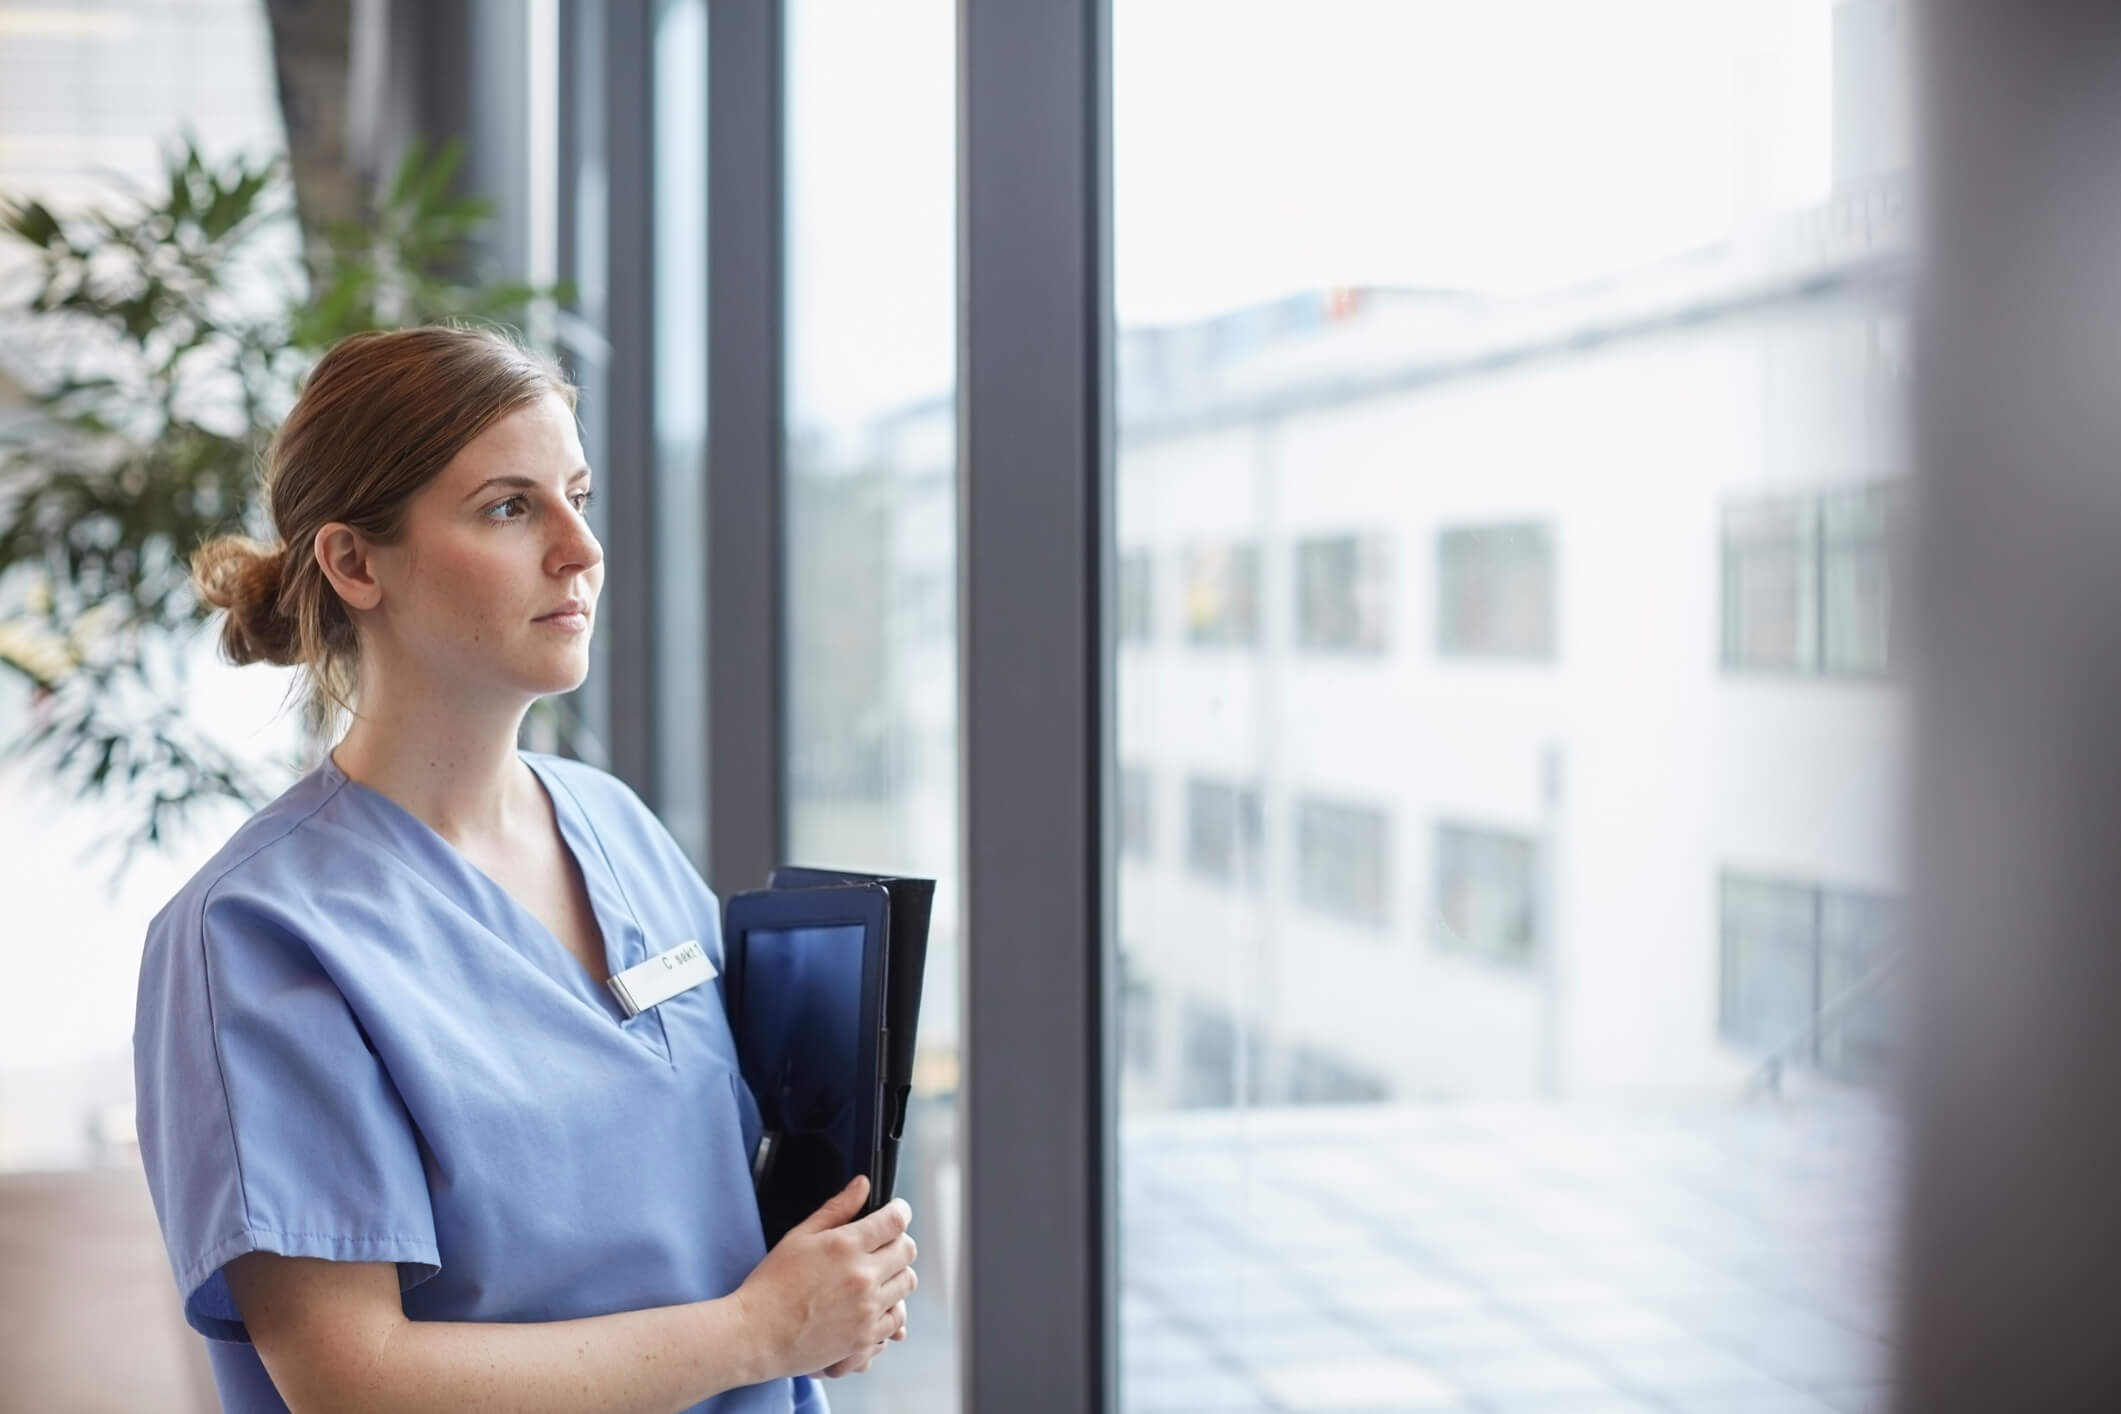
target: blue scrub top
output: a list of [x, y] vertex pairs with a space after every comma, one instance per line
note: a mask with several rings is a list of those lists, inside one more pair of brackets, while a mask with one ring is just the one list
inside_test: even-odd
[[[206, 1336], [225, 1410], [285, 1411], [233, 1306], [221, 1267], [245, 1251], [397, 1264], [406, 1316], [427, 1321], [545, 1322], [722, 1297], [735, 1290], [766, 1254], [748, 1164], [760, 1120], [738, 1072], [719, 977], [631, 1019], [541, 922], [427, 825], [379, 792], [351, 780], [329, 758], [246, 822], [149, 924], [133, 1038], [140, 1153], [188, 1322]], [[585, 763], [525, 750], [581, 872], [614, 973], [694, 938], [723, 964], [718, 902], [669, 833], [624, 782]], [[819, 1383], [801, 1376], [735, 1390], [695, 1406], [687, 1414], [828, 1414]]]

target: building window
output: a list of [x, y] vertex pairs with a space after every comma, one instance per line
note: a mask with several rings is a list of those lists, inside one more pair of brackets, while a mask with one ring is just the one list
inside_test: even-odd
[[1189, 1003], [1185, 1010], [1183, 1062], [1176, 1103], [1189, 1108], [1228, 1108], [1236, 1102], [1238, 1029], [1227, 1012]]
[[1797, 1039], [1815, 1016], [1817, 1000], [1817, 890], [1725, 876], [1721, 890], [1721, 1030], [1725, 1038], [1750, 1049], [1773, 1051]]
[[1154, 608], [1153, 556], [1148, 550], [1126, 551], [1119, 556], [1118, 603], [1118, 636], [1121, 643], [1144, 644], [1153, 640]]
[[1260, 559], [1258, 547], [1252, 544], [1194, 546], [1186, 552], [1184, 612], [1188, 642], [1203, 646], [1257, 645], [1260, 638]]
[[1446, 656], [1546, 661], [1554, 658], [1554, 555], [1551, 531], [1545, 524], [1529, 523], [1444, 530], [1438, 536], [1439, 651]]
[[1350, 1066], [1339, 1059], [1308, 1047], [1296, 1047], [1289, 1053], [1287, 1101], [1295, 1104], [1370, 1103], [1389, 1099], [1389, 1086], [1383, 1078]]
[[1374, 654], [1383, 652], [1387, 644], [1387, 542], [1382, 536], [1346, 536], [1307, 540], [1297, 544], [1297, 644], [1310, 651]]
[[1263, 1103], [1269, 1090], [1266, 1084], [1269, 1048], [1265, 1035], [1255, 1026], [1242, 1024], [1225, 1008], [1188, 1001], [1183, 1010], [1182, 1055], [1175, 1103], [1185, 1108], [1226, 1108], [1235, 1105], [1242, 1094], [1246, 1103]]
[[1436, 924], [1439, 941], [1448, 948], [1511, 964], [1528, 964], [1535, 958], [1538, 941], [1538, 892], [1536, 843], [1528, 837], [1452, 824], [1438, 824], [1435, 839]]
[[1126, 767], [1121, 769], [1119, 780], [1120, 846], [1123, 856], [1146, 861], [1153, 856], [1152, 778], [1146, 768]]
[[1122, 1061], [1128, 1070], [1144, 1076], [1152, 1076], [1156, 1071], [1155, 993], [1153, 987], [1141, 974], [1127, 950], [1120, 951], [1120, 993]]
[[1898, 958], [1898, 905], [1884, 896], [1726, 874], [1721, 881], [1721, 979], [1720, 1034], [1743, 1048], [1814, 1066], [1846, 1080], [1871, 1082], [1886, 1075], [1895, 1049], [1891, 969]]
[[[1391, 1086], [1384, 1077], [1352, 1063], [1346, 1057], [1307, 1045], [1276, 1044], [1259, 1025], [1242, 1021], [1220, 1006], [1188, 1000], [1181, 1010], [1179, 1067], [1172, 1098], [1182, 1108], [1228, 1108], [1243, 1099], [1247, 1104], [1295, 1104], [1374, 1103], [1390, 1098]], [[1131, 1029], [1126, 1042], [1126, 1058], [1130, 1063], [1136, 1053]], [[1136, 994], [1123, 988], [1123, 1000]]]
[[1822, 564], [1821, 568], [1822, 652], [1826, 673], [1883, 675], [1893, 667], [1891, 595], [1892, 540], [1898, 516], [1898, 487], [1874, 486], [1822, 498]]
[[1815, 674], [1882, 675], [1893, 667], [1891, 560], [1900, 493], [1895, 485], [1876, 485], [1831, 492], [1740, 503], [1726, 507], [1723, 517], [1723, 662], [1726, 668]]
[[1194, 778], [1187, 785], [1187, 868], [1196, 876], [1257, 889], [1263, 881], [1263, 810], [1259, 790]]
[[1298, 899], [1306, 906], [1343, 919], [1379, 928], [1388, 925], [1388, 887], [1390, 860], [1389, 821], [1384, 810], [1306, 798], [1297, 804]]
[[1723, 582], [1724, 666], [1811, 672], [1817, 663], [1818, 524], [1811, 501], [1775, 501], [1726, 507], [1723, 519]]
[[1817, 1032], [1816, 1058], [1822, 1070], [1855, 1083], [1881, 1080], [1889, 1075], [1898, 1049], [1896, 1022], [1898, 961], [1900, 954], [1900, 908], [1893, 900], [1881, 896], [1823, 890], [1820, 902], [1820, 997], [1823, 1014]]

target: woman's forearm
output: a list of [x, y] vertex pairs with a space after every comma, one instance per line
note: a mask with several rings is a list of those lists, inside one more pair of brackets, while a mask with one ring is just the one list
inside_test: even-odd
[[386, 1409], [406, 1414], [501, 1409], [528, 1414], [672, 1414], [721, 1392], [776, 1376], [767, 1353], [759, 1349], [739, 1298], [734, 1297], [547, 1323], [470, 1323], [403, 1320], [392, 1325], [357, 1368], [336, 1370], [330, 1397], [290, 1404], [297, 1414]]

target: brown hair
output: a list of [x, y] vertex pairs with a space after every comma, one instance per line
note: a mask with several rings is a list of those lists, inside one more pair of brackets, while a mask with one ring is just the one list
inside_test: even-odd
[[316, 532], [331, 521], [347, 524], [379, 544], [398, 541], [410, 499], [492, 423], [552, 392], [576, 408], [578, 392], [552, 360], [491, 328], [451, 324], [354, 334], [335, 343], [316, 364], [266, 452], [263, 487], [281, 544], [267, 547], [244, 535], [220, 535], [201, 545], [191, 558], [193, 580], [205, 601], [229, 612], [220, 636], [224, 657], [238, 665], [261, 661], [304, 669], [308, 727], [319, 736], [329, 736], [341, 709], [350, 713], [357, 679], [358, 641], [352, 620], [316, 561], [312, 546]]

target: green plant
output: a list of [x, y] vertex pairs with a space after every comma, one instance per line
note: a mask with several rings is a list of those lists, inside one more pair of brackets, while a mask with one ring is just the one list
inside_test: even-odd
[[262, 454], [308, 367], [335, 340], [361, 330], [451, 319], [498, 320], [570, 291], [474, 280], [463, 274], [490, 203], [450, 193], [462, 146], [412, 144], [365, 223], [342, 223], [305, 242], [282, 158], [209, 163], [189, 139], [168, 157], [162, 189], [131, 193], [121, 207], [62, 217], [38, 201], [0, 202], [0, 239], [28, 248], [28, 297], [0, 311], [7, 347], [19, 350], [30, 403], [24, 414], [0, 422], [0, 671], [28, 681], [32, 707], [28, 727], [0, 747], [0, 758], [39, 758], [81, 798], [114, 794], [143, 808], [124, 830], [121, 874], [141, 844], [157, 844], [199, 802], [228, 798], [252, 809], [272, 796], [299, 762], [260, 773], [187, 711], [185, 666], [210, 612], [188, 583], [189, 554], [208, 536], [232, 530], [272, 538], [257, 480]]

